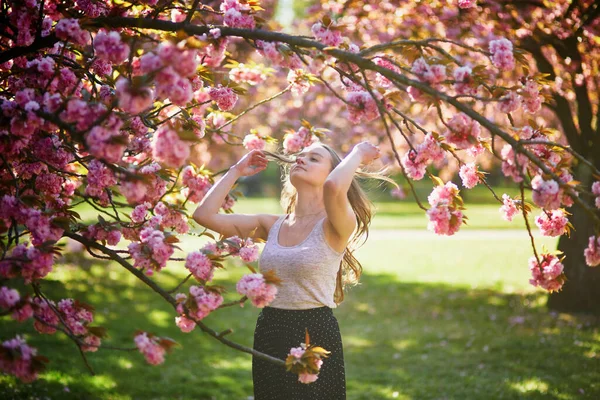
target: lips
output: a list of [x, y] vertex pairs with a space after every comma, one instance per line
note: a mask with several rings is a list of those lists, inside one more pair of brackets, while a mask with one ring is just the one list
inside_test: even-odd
[[294, 165], [292, 168], [292, 170], [299, 169], [305, 170], [305, 169], [298, 165]]

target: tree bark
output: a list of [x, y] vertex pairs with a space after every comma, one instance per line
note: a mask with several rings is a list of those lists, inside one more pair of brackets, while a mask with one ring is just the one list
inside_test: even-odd
[[[572, 214], [569, 218], [575, 229], [571, 231], [570, 237], [563, 235], [559, 238], [558, 250], [562, 251], [566, 257], [563, 262], [565, 275], [567, 279], [561, 291], [550, 293], [546, 305], [550, 310], [573, 313], [588, 313], [600, 315], [600, 267], [590, 267], [585, 263], [584, 250], [588, 245], [588, 238], [594, 234], [594, 223], [585, 212], [577, 205], [565, 209]], [[578, 180], [586, 187], [590, 187], [594, 180], [588, 167], [580, 163], [574, 172], [574, 179]]]

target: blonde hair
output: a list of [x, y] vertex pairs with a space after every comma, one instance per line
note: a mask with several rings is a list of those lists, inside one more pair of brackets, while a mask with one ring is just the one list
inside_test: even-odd
[[[369, 228], [374, 212], [374, 207], [359, 183], [357, 178], [371, 178], [386, 181], [398, 187], [397, 183], [383, 174], [389, 169], [385, 168], [376, 172], [368, 172], [359, 168], [355, 173], [348, 192], [348, 199], [355, 214], [358, 228], [349, 240], [338, 271], [336, 281], [336, 288], [334, 294], [334, 302], [339, 305], [344, 299], [344, 290], [347, 285], [358, 285], [362, 270], [362, 264], [354, 257], [353, 252], [366, 242], [369, 232]], [[267, 157], [277, 162], [283, 168], [282, 179], [283, 185], [280, 202], [286, 213], [291, 214], [295, 209], [297, 197], [297, 191], [290, 181], [289, 172], [290, 164], [295, 163], [295, 157], [267, 151], [262, 151]], [[319, 142], [331, 155], [332, 171], [342, 160], [333, 148], [327, 145]], [[359, 246], [358, 241], [364, 235], [364, 240]]]

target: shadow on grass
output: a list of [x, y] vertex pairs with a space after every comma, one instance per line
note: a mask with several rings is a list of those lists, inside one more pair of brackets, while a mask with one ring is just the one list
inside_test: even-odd
[[[543, 306], [546, 296], [542, 293], [518, 295], [489, 290], [416, 282], [399, 282], [394, 275], [363, 274], [362, 285], [350, 290], [344, 303], [334, 311], [342, 331], [346, 369], [348, 399], [544, 399], [597, 398], [600, 394], [600, 376], [598, 320], [582, 316], [548, 313]], [[38, 398], [81, 399], [246, 399], [252, 395], [251, 356], [222, 345], [197, 329], [185, 335], [174, 324], [174, 311], [159, 296], [114, 265], [95, 261], [92, 268], [76, 268], [62, 281], [44, 281], [42, 288], [54, 300], [72, 296], [96, 306], [96, 325], [106, 326], [110, 335], [103, 343], [110, 346], [133, 347], [133, 335], [137, 328], [173, 338], [182, 345], [166, 356], [165, 364], [158, 366], [148, 365], [137, 351], [127, 352], [106, 349], [86, 355], [97, 376], [90, 376], [75, 345], [62, 335], [39, 335], [33, 330], [31, 321], [21, 324], [5, 319], [0, 330], [2, 341], [24, 332], [30, 343], [51, 360], [47, 371], [33, 384], [18, 384], [12, 377], [0, 376], [0, 397], [20, 399]], [[248, 347], [252, 347], [252, 337], [259, 310], [249, 304], [244, 307], [229, 307], [207, 317], [204, 322], [216, 331], [233, 328], [230, 339]], [[231, 279], [218, 279], [214, 282], [228, 287], [227, 301], [236, 298], [235, 283], [246, 270], [234, 267]], [[183, 276], [165, 269], [156, 276], [166, 288], [173, 288]]]

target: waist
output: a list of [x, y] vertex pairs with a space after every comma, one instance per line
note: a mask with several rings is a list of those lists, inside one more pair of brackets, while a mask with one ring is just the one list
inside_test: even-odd
[[264, 314], [269, 314], [273, 313], [282, 314], [306, 314], [308, 315], [313, 314], [317, 315], [318, 314], [333, 314], [333, 310], [330, 306], [325, 306], [313, 308], [303, 309], [287, 309], [267, 306], [263, 307], [261, 312]]

